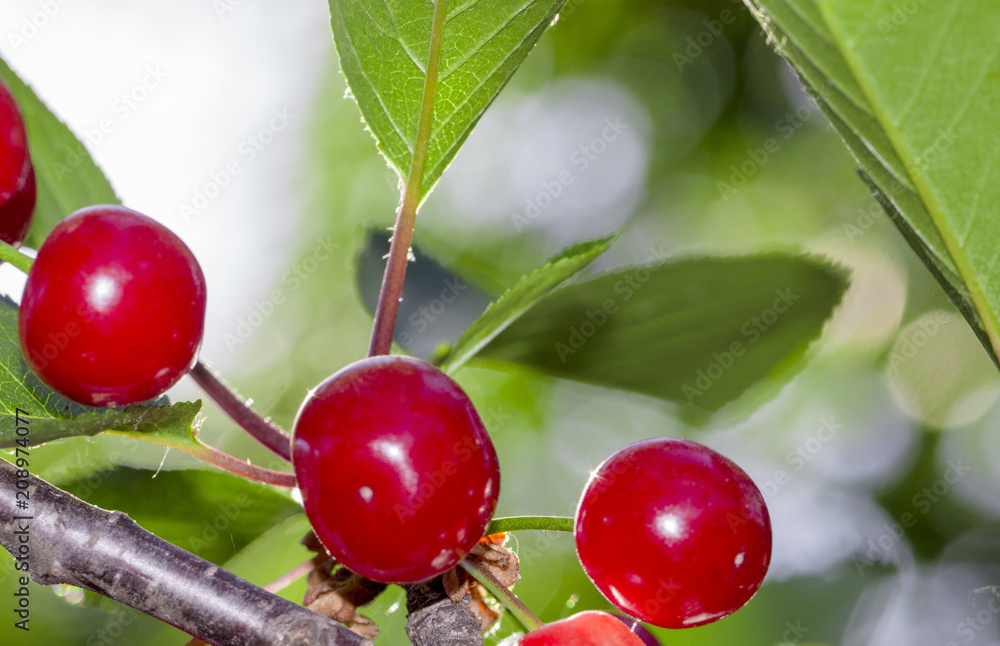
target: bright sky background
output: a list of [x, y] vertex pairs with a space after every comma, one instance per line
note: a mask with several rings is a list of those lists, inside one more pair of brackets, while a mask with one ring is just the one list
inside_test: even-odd
[[[284, 3], [252, 3], [241, 0], [175, 0], [171, 2], [125, 2], [121, 0], [5, 0], [0, 19], [0, 54], [83, 140], [126, 205], [165, 223], [190, 245], [203, 266], [210, 287], [207, 330], [226, 328], [247, 309], [246, 304], [264, 291], [287, 258], [303, 202], [294, 184], [314, 89], [325, 69], [336, 62], [325, 3], [295, 3], [293, 12]], [[223, 366], [231, 357], [218, 334], [207, 334], [203, 354]], [[212, 181], [227, 185], [212, 199], [194, 204], [198, 191], [213, 193]], [[236, 162], [240, 174], [227, 180], [226, 168]], [[183, 205], [197, 206], [185, 216]]]

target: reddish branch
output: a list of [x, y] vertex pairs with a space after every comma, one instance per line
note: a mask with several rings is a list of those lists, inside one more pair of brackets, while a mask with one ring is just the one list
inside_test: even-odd
[[291, 437], [277, 425], [257, 413], [224, 382], [220, 376], [199, 360], [189, 374], [198, 384], [219, 406], [230, 418], [261, 444], [286, 461], [291, 461]]
[[[274, 595], [147, 532], [122, 513], [99, 509], [33, 476], [18, 472], [12, 464], [0, 459], [0, 544], [14, 555], [27, 557], [31, 578], [40, 585], [68, 584], [88, 589], [118, 601], [172, 625], [208, 643], [219, 646], [372, 646], [370, 642], [327, 618]], [[17, 508], [18, 480], [27, 480], [30, 503], [25, 511]], [[25, 530], [30, 538], [25, 549], [20, 547]]]

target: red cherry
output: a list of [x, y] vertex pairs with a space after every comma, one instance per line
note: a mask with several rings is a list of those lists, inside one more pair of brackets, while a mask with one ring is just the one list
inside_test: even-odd
[[30, 157], [25, 123], [15, 98], [7, 86], [0, 80], [0, 240], [18, 247], [26, 236], [30, 227], [36, 199], [36, 190], [35, 179]]
[[615, 453], [594, 471], [579, 502], [575, 525], [577, 553], [586, 573], [608, 600], [629, 615], [655, 625], [670, 628], [694, 627], [723, 618], [743, 606], [760, 587], [770, 562], [771, 530], [767, 510], [760, 492], [745, 473], [731, 461], [708, 448], [688, 440], [663, 438], [638, 442]]
[[353, 363], [326, 379], [305, 398], [294, 423], [293, 462], [306, 513], [319, 539], [333, 556], [352, 571], [378, 582], [409, 583], [429, 579], [455, 566], [483, 535], [495, 508], [499, 491], [499, 468], [495, 450], [486, 430], [467, 395], [453, 380], [427, 362], [403, 356], [377, 356]]
[[88, 405], [123, 406], [155, 398], [177, 382], [194, 364], [203, 333], [206, 302], [206, 284], [200, 267], [188, 247], [174, 234], [155, 220], [120, 206], [96, 206], [80, 210], [60, 222], [42, 244], [27, 279], [19, 313], [20, 348], [32, 370], [49, 386], [72, 400]]
[[616, 617], [602, 611], [585, 611], [563, 620], [548, 624], [529, 633], [518, 642], [516, 646], [644, 646], [644, 642]]

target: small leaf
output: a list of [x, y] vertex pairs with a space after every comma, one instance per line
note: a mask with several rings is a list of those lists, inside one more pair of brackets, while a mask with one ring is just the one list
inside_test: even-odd
[[[197, 416], [201, 409], [201, 401], [191, 402], [182, 402], [171, 405], [140, 405], [117, 409], [93, 409], [71, 418], [39, 418], [20, 416], [21, 421], [27, 419], [30, 432], [28, 446], [37, 446], [53, 440], [77, 436], [91, 436], [108, 431], [136, 437], [142, 436], [148, 441], [164, 436], [191, 437]], [[0, 426], [0, 447], [5, 448], [13, 446], [18, 438], [15, 434], [13, 418], [7, 417]]]
[[200, 470], [157, 471], [119, 467], [79, 479], [53, 483], [69, 492], [99, 507], [121, 511], [127, 514], [140, 525], [158, 536], [211, 562], [221, 564], [264, 534], [275, 525], [302, 511], [301, 507], [288, 497], [269, 488], [230, 474]]
[[847, 287], [844, 272], [817, 258], [778, 254], [732, 258], [699, 258], [624, 269], [554, 291], [479, 351], [479, 356], [526, 365], [555, 376], [656, 396], [715, 411], [764, 377], [776, 372], [803, 353], [811, 341], [816, 338]]
[[[424, 0], [386, 0], [378, 4], [353, 0], [330, 0], [333, 31], [343, 73], [366, 122], [384, 156], [403, 178], [409, 172], [415, 146], [429, 51], [435, 2]], [[447, 3], [434, 111], [423, 181], [423, 196], [429, 192], [487, 107], [511, 78], [550, 23], [565, 0], [462, 0]]]
[[98, 204], [120, 204], [119, 199], [103, 173], [97, 166], [83, 144], [46, 106], [28, 85], [23, 82], [4, 61], [0, 59], [0, 77], [13, 93], [20, 106], [26, 122], [31, 156], [37, 182], [37, 203], [32, 226], [25, 244], [36, 249], [55, 225], [71, 213], [81, 208]]
[[528, 311], [542, 298], [588, 265], [609, 248], [617, 239], [618, 233], [597, 239], [579, 242], [565, 249], [541, 267], [524, 276], [495, 302], [463, 333], [441, 365], [442, 370], [451, 374], [455, 372], [500, 333]]

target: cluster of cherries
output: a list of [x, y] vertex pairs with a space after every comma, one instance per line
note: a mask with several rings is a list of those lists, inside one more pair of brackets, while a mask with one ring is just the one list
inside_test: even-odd
[[[500, 483], [499, 461], [487, 431], [471, 401], [458, 384], [427, 361], [394, 355], [370, 357], [343, 368], [309, 392], [294, 421], [292, 460], [307, 515], [324, 547], [346, 568], [375, 581], [404, 584], [427, 580], [455, 567], [483, 536], [496, 508]], [[120, 206], [94, 206], [73, 213], [55, 227], [42, 244], [29, 273], [19, 312], [19, 338], [23, 354], [32, 371], [53, 389], [76, 402], [98, 406], [127, 406], [157, 398], [194, 366], [204, 330], [206, 287], [204, 275], [188, 246], [157, 221]], [[587, 575], [613, 605], [637, 620], [668, 628], [695, 627], [719, 619], [742, 607], [760, 587], [770, 561], [771, 529], [762, 494], [739, 467], [714, 451], [688, 440], [661, 438], [636, 443], [613, 454], [593, 472], [579, 502], [574, 527], [578, 557]], [[23, 119], [9, 90], [0, 84], [0, 236], [17, 246], [26, 235], [36, 194]], [[629, 626], [606, 612], [584, 612], [532, 631], [519, 642], [524, 646], [579, 645], [640, 645], [644, 643]]]

